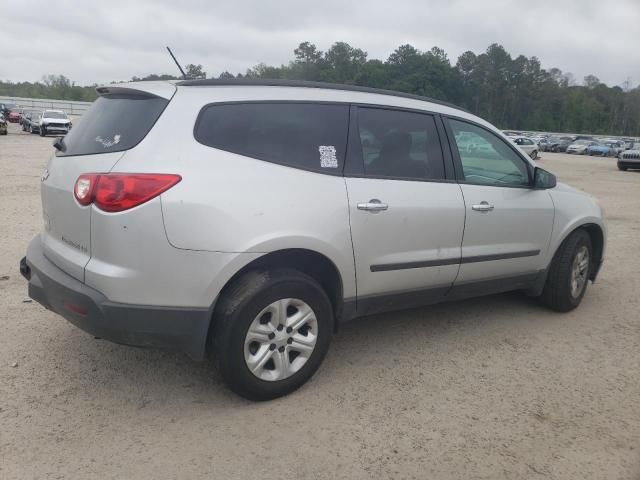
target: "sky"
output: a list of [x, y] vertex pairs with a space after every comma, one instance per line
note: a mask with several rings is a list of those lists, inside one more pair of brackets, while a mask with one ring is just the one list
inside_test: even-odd
[[272, 66], [286, 63], [293, 58], [293, 50], [300, 42], [309, 41], [324, 51], [337, 41], [344, 41], [369, 53], [367, 57], [384, 60], [400, 45], [408, 43], [423, 51], [437, 45], [444, 49], [453, 63], [467, 49], [481, 54], [491, 43], [501, 43], [511, 55], [538, 56], [544, 68], [558, 67], [564, 72], [571, 72], [579, 84], [585, 75], [593, 74], [608, 85], [619, 85], [630, 78], [634, 86], [640, 84], [640, 0], [321, 0], [313, 3], [296, 0], [127, 0], [72, 0], [40, 1], [0, 0], [0, 15], [3, 21], [3, 36], [0, 45], [0, 80], [36, 81], [46, 74], [62, 74], [81, 85], [127, 80], [153, 73], [178, 73], [164, 47], [169, 44], [182, 64], [202, 64], [209, 77], [226, 70], [235, 74], [262, 62]]

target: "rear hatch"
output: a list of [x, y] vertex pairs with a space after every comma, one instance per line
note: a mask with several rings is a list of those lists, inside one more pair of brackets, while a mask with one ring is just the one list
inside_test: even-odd
[[45, 256], [64, 271], [84, 283], [84, 269], [91, 257], [91, 206], [83, 206], [78, 203], [73, 194], [75, 183], [79, 176], [86, 173], [108, 173], [124, 155], [142, 141], [165, 109], [175, 91], [175, 86], [167, 82], [138, 83], [98, 88], [99, 97], [82, 117], [62, 142], [62, 149], [53, 155], [42, 178], [41, 189], [44, 225], [43, 242]]

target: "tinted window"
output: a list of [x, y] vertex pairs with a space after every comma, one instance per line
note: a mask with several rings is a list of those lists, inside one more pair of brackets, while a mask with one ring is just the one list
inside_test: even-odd
[[255, 158], [310, 170], [334, 173], [341, 173], [345, 154], [348, 123], [349, 106], [308, 103], [269, 103], [223, 104], [211, 105], [204, 108], [198, 120], [195, 135], [199, 142], [212, 147]]
[[364, 171], [367, 176], [415, 179], [444, 179], [444, 168], [442, 152], [433, 116], [417, 113], [376, 108], [367, 108], [359, 107], [358, 112], [358, 123]]
[[138, 95], [105, 95], [98, 98], [64, 138], [66, 151], [55, 153], [61, 156], [107, 153], [127, 150], [138, 144], [147, 134], [168, 103], [167, 99]]
[[458, 149], [466, 182], [479, 184], [503, 186], [524, 186], [529, 185], [528, 170], [524, 160], [517, 155], [501, 138], [486, 130], [469, 123], [450, 119], [450, 123]]

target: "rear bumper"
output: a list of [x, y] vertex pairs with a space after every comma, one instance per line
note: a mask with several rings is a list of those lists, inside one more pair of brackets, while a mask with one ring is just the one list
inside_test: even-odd
[[183, 352], [195, 360], [201, 360], [205, 357], [206, 340], [212, 312], [205, 308], [162, 307], [126, 304], [111, 302], [100, 292], [91, 288], [62, 271], [44, 256], [41, 239], [38, 235], [29, 244], [26, 257], [20, 261], [20, 271], [29, 282], [28, 287], [29, 296], [46, 308], [60, 315], [79, 328], [95, 336], [121, 344], [143, 347], [154, 347], [179, 351]]

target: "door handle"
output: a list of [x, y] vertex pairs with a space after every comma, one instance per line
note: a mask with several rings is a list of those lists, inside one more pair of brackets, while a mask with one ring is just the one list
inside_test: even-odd
[[372, 199], [368, 202], [364, 203], [357, 203], [357, 209], [367, 211], [374, 213], [387, 210], [388, 209], [388, 205], [384, 203], [377, 199]]
[[494, 206], [485, 201], [483, 201], [479, 203], [481, 204], [475, 204], [471, 206], [474, 211], [487, 212], [494, 210]]

